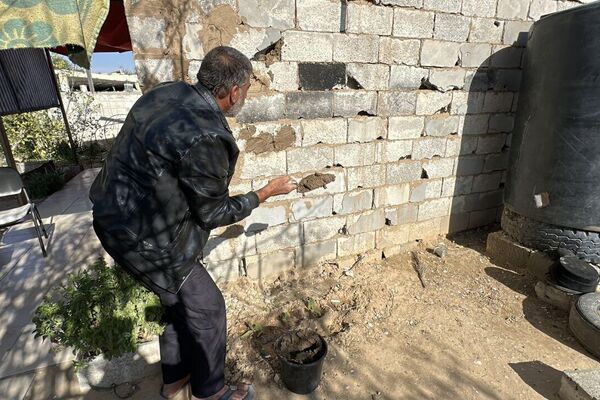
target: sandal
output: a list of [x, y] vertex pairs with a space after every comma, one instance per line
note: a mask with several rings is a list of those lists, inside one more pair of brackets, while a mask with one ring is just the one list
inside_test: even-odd
[[181, 387], [177, 389], [174, 393], [168, 396], [164, 394], [164, 390], [165, 386], [164, 382], [161, 386], [160, 393], [161, 397], [169, 400], [175, 398], [187, 385], [189, 383], [190, 377], [188, 376], [186, 380], [182, 383]]
[[[220, 400], [230, 400], [235, 393], [238, 389], [234, 384], [233, 386], [229, 386], [228, 390], [218, 399]], [[248, 386], [248, 390], [244, 397], [241, 399], [246, 400], [254, 400], [255, 398], [255, 388], [253, 384], [249, 384]]]

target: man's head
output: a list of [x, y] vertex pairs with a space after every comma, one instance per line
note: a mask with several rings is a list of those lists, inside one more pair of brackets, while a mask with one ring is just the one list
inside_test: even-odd
[[210, 90], [215, 97], [222, 111], [228, 116], [235, 116], [241, 109], [244, 103], [250, 83], [250, 77], [252, 73], [252, 65], [248, 58], [234, 48], [223, 46], [219, 46], [207, 53], [202, 63], [197, 76], [200, 83]]

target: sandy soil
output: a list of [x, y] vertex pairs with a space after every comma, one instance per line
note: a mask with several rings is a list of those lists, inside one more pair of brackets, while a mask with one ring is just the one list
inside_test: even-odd
[[[413, 253], [375, 262], [360, 261], [348, 272], [349, 266], [330, 263], [314, 269], [297, 271], [273, 282], [260, 284], [245, 280], [229, 283], [223, 290], [227, 302], [229, 323], [228, 377], [233, 380], [252, 379], [257, 386], [260, 399], [292, 399], [296, 398], [327, 399], [555, 399], [562, 369], [600, 368], [599, 363], [588, 354], [567, 331], [567, 314], [538, 300], [534, 292], [535, 281], [526, 271], [497, 267], [484, 254], [486, 231], [475, 231], [447, 240], [419, 245]], [[284, 389], [277, 373], [277, 361], [272, 349], [273, 342], [284, 330], [311, 327], [326, 337], [329, 347], [321, 385], [310, 396], [297, 396]], [[449, 249], [442, 259], [431, 252], [431, 248], [441, 242]], [[416, 269], [422, 272], [424, 288]]]

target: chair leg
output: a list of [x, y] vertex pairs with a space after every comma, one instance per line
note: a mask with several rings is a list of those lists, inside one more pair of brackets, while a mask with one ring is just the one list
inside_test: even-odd
[[43, 256], [46, 257], [47, 255], [46, 249], [43, 242], [42, 235], [35, 213], [35, 210], [32, 210], [31, 214], [35, 227], [36, 232], [42, 252]]
[[37, 208], [37, 206], [34, 206], [34, 210], [36, 214], [37, 218], [39, 222], [43, 233], [46, 239], [48, 238], [48, 234], [42, 221], [41, 216]]

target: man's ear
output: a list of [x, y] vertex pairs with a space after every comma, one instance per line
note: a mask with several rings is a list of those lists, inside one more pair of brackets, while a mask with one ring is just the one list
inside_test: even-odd
[[241, 91], [239, 87], [240, 86], [234, 85], [231, 90], [230, 93], [230, 102], [232, 105], [238, 102], [241, 96]]

